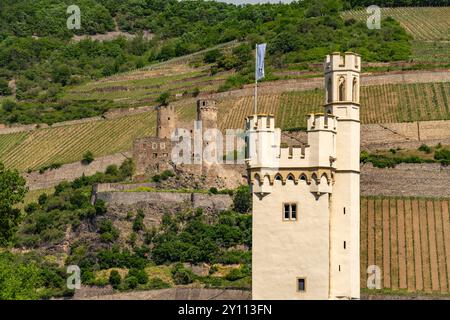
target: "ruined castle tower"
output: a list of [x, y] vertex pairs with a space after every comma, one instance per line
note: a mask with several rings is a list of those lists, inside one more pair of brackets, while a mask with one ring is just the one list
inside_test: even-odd
[[[201, 131], [202, 141], [202, 164], [210, 165], [215, 161], [204, 156], [207, 154], [209, 154], [214, 158], [221, 156], [221, 151], [219, 152], [220, 145], [216, 142], [217, 132], [217, 116], [218, 110], [216, 106], [216, 101], [214, 100], [199, 99], [197, 102], [197, 125], [199, 125], [201, 121], [201, 129], [196, 125], [196, 129], [199, 134]], [[200, 152], [195, 152], [195, 156], [198, 158]]]
[[324, 66], [326, 95], [324, 113], [310, 114], [307, 120], [308, 146], [300, 148], [284, 148], [280, 146], [280, 129], [275, 127], [274, 115], [256, 114], [246, 118], [247, 141], [246, 160], [249, 183], [251, 187], [253, 204], [252, 279], [252, 299], [356, 299], [360, 298], [359, 273], [359, 152], [360, 134], [359, 111], [359, 76], [361, 65], [360, 55], [334, 53], [326, 57]]
[[159, 106], [157, 109], [157, 122], [156, 137], [163, 139], [170, 139], [172, 132], [176, 129], [177, 119], [175, 108], [173, 105], [169, 105], [165, 106]]

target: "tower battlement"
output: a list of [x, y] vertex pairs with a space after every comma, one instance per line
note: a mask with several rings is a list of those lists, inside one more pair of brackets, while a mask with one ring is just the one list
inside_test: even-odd
[[212, 99], [200, 99], [198, 100], [197, 101], [197, 113], [208, 111], [218, 112], [217, 111], [216, 101]]
[[334, 52], [326, 57], [324, 65], [324, 70], [325, 74], [332, 71], [349, 71], [351, 70], [357, 72], [361, 72], [361, 59], [360, 55], [350, 52], [345, 52], [343, 55], [339, 52]]
[[332, 131], [336, 132], [337, 128], [337, 117], [331, 114], [316, 113], [312, 113], [312, 114], [307, 115], [307, 131], [319, 130], [323, 130]]
[[249, 130], [265, 130], [274, 131], [275, 129], [275, 119], [273, 114], [254, 114], [256, 115], [251, 115], [246, 118], [246, 129]]

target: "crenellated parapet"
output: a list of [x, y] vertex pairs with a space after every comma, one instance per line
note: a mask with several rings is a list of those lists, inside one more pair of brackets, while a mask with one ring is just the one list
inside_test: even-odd
[[278, 170], [266, 169], [254, 169], [249, 170], [249, 183], [252, 187], [253, 192], [258, 193], [268, 194], [272, 192], [272, 188], [278, 184], [283, 186], [290, 182], [295, 185], [304, 184], [310, 189], [310, 192], [321, 194], [332, 192], [332, 187], [334, 179], [334, 169], [328, 168], [316, 168], [306, 167], [302, 168], [279, 168]]
[[329, 55], [327, 55], [325, 60], [324, 67], [324, 72], [325, 74], [332, 71], [361, 71], [361, 58], [359, 54], [354, 53], [350, 52], [345, 52], [343, 55], [339, 52], [334, 52]]
[[307, 130], [308, 132], [316, 130], [320, 130], [329, 131], [336, 133], [337, 127], [337, 121], [336, 117], [332, 114], [317, 113], [313, 113], [308, 115], [307, 116]]

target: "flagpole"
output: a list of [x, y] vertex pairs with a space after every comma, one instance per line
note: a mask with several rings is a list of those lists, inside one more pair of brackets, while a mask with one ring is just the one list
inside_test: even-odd
[[255, 94], [254, 105], [254, 110], [255, 116], [257, 113], [257, 97], [258, 79], [257, 68], [258, 68], [257, 64], [258, 46], [256, 43], [255, 48], [255, 91], [254, 96]]

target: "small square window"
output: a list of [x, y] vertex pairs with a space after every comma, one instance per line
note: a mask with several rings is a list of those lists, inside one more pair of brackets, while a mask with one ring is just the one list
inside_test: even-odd
[[306, 291], [306, 282], [304, 278], [298, 278], [297, 281], [297, 290], [302, 292]]
[[297, 220], [297, 205], [294, 203], [287, 203], [283, 204], [283, 220], [288, 221], [293, 221]]
[[158, 154], [157, 153], [153, 153], [153, 157], [155, 160], [158, 156]]

